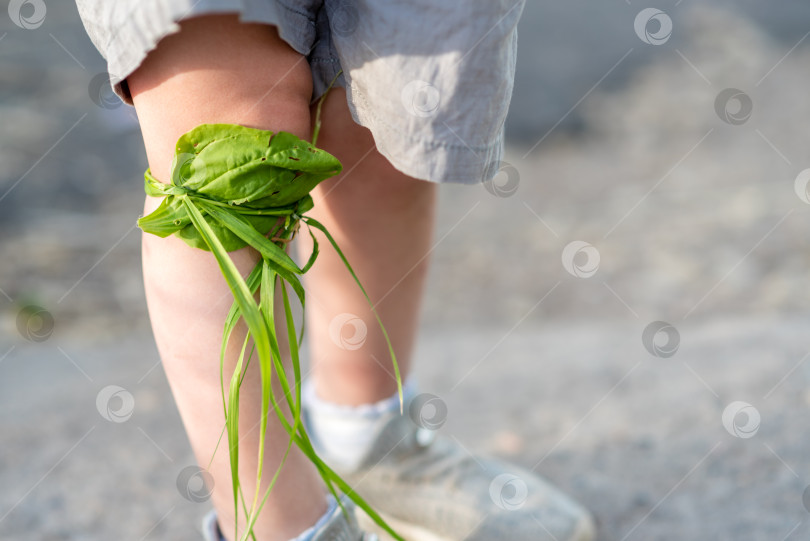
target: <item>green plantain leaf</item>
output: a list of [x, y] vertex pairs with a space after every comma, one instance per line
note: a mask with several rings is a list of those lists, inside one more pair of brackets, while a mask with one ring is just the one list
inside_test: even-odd
[[243, 241], [258, 251], [264, 258], [269, 259], [290, 272], [298, 273], [302, 272], [295, 262], [279, 247], [256, 230], [247, 218], [235, 213], [232, 213], [209, 204], [201, 198], [197, 203], [199, 207], [217, 220], [223, 226]]
[[[303, 337], [303, 320], [297, 337], [287, 286], [291, 286], [304, 311], [305, 293], [299, 277], [314, 264], [319, 251], [312, 227], [321, 230], [338, 253], [372, 308], [389, 348], [401, 400], [402, 394], [399, 370], [388, 335], [368, 296], [336, 242], [323, 225], [304, 214], [314, 206], [309, 192], [321, 181], [339, 172], [342, 167], [336, 158], [289, 133], [276, 133], [228, 124], [206, 124], [193, 129], [178, 140], [169, 184], [159, 182], [147, 169], [144, 177], [146, 194], [165, 198], [153, 212], [139, 219], [138, 224], [144, 231], [162, 237], [174, 234], [191, 246], [212, 252], [234, 297], [234, 301], [225, 320], [220, 355], [220, 380], [230, 461], [235, 516], [239, 515], [240, 501], [246, 527], [240, 540], [255, 539], [252, 529], [294, 443], [309, 458], [343, 509], [337, 490], [345, 493], [378, 524], [397, 539], [401, 539], [369, 505], [317, 456], [302, 422], [299, 344]], [[256, 488], [251, 505], [245, 499], [239, 477], [239, 392], [255, 350], [262, 392]], [[290, 439], [280, 465], [276, 470], [263, 497], [260, 493], [268, 415], [271, 406]], [[285, 252], [286, 243], [294, 238], [303, 220], [313, 240], [313, 251], [302, 269]], [[248, 331], [226, 389], [224, 366], [226, 349], [239, 319], [246, 323]], [[262, 257], [245, 280], [240, 273], [228, 252], [250, 245]], [[282, 359], [276, 328], [285, 329], [290, 351], [291, 376]], [[278, 281], [281, 290], [284, 322], [276, 321], [274, 297]], [[277, 397], [272, 381], [275, 373], [283, 396]], [[293, 417], [291, 423], [280, 406], [283, 402]], [[254, 345], [246, 358], [246, 348], [251, 338]], [[259, 291], [258, 306], [254, 296]]]
[[403, 407], [403, 395], [401, 379], [399, 368], [393, 348], [386, 330], [382, 323], [381, 319], [363, 286], [344, 254], [333, 237], [323, 225], [315, 219], [308, 217], [303, 218], [307, 226], [314, 227], [322, 232], [327, 238], [341, 259], [361, 291], [371, 308], [380, 327], [387, 344], [397, 382], [399, 401], [400, 399], [400, 413], [402, 413]]
[[288, 132], [274, 132], [227, 124], [203, 124], [181, 136], [176, 145], [176, 160], [171, 183], [221, 201], [237, 204], [261, 201], [259, 207], [288, 205], [297, 201], [310, 192], [319, 182], [340, 172], [342, 166], [335, 157]]
[[186, 210], [180, 199], [173, 195], [168, 195], [152, 213], [146, 216], [139, 218], [137, 222], [139, 227], [144, 231], [161, 237], [165, 237], [175, 233], [191, 223]]

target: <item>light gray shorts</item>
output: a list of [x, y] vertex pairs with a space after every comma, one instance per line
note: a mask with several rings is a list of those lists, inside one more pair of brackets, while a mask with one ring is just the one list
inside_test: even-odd
[[308, 59], [313, 76], [314, 100], [321, 96], [338, 72], [344, 70], [336, 84], [345, 87], [349, 106], [354, 120], [372, 132], [377, 148], [397, 169], [410, 176], [436, 182], [476, 183], [489, 180], [498, 172], [503, 149], [504, 123], [512, 93], [517, 43], [516, 26], [526, 0], [82, 0], [76, 0], [87, 33], [106, 60], [116, 94], [131, 105], [126, 79], [163, 37], [179, 30], [177, 21], [202, 14], [238, 13], [242, 21], [276, 25], [283, 40]]

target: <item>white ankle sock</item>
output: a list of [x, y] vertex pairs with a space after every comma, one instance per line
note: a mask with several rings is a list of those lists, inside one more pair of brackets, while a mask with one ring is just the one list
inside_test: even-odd
[[[328, 402], [318, 397], [311, 379], [303, 382], [302, 395], [306, 426], [317, 450], [324, 453], [332, 464], [342, 469], [352, 470], [359, 466], [362, 459], [370, 449], [377, 435], [389, 418], [389, 414], [394, 413], [399, 414], [399, 398], [397, 393], [379, 402], [357, 406], [348, 406]], [[403, 397], [406, 401], [415, 394], [415, 382], [409, 377], [403, 385]]]
[[[328, 508], [325, 514], [320, 517], [313, 525], [291, 540], [289, 541], [311, 541], [311, 540], [318, 529], [322, 527], [328, 520], [337, 507], [337, 502], [331, 494], [326, 494]], [[219, 537], [220, 541], [226, 541], [220, 530]]]

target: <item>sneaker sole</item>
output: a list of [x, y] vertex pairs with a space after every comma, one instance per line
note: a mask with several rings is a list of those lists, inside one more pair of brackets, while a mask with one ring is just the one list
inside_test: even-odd
[[[379, 511], [380, 516], [397, 532], [407, 541], [457, 541], [454, 539], [440, 536], [424, 528], [414, 524], [402, 521]], [[357, 508], [355, 515], [362, 530], [375, 533], [381, 541], [395, 541], [393, 537], [371, 520], [366, 513]], [[579, 522], [575, 531], [567, 541], [594, 541], [596, 534], [596, 530], [593, 520], [589, 516]]]

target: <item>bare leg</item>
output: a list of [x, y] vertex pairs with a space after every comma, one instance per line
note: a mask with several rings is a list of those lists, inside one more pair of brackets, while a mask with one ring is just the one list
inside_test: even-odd
[[[306, 60], [279, 38], [274, 26], [240, 24], [235, 16], [206, 16], [183, 22], [181, 32], [163, 39], [138, 70], [128, 78], [143, 132], [149, 164], [156, 177], [167, 182], [177, 137], [201, 123], [226, 122], [273, 130], [284, 130], [309, 140], [310, 120], [311, 75]], [[210, 460], [225, 422], [220, 392], [219, 355], [223, 324], [233, 299], [212, 254], [190, 247], [174, 236], [163, 239], [147, 234], [143, 236], [143, 270], [150, 318], [164, 367], [198, 462], [205, 468]], [[304, 456], [294, 451], [289, 458], [254, 530], [260, 541], [288, 540], [312, 525], [327, 510], [322, 485], [315, 471]], [[248, 504], [253, 498], [257, 465], [259, 406], [258, 363], [253, 362], [243, 385], [240, 416], [240, 475]], [[209, 470], [215, 479], [212, 498], [224, 534], [231, 540], [235, 528], [227, 444], [221, 445]], [[264, 486], [269, 481], [285, 449], [288, 437], [271, 413], [264, 459]], [[259, 258], [252, 248], [245, 248], [230, 253], [245, 276]], [[242, 324], [234, 333], [224, 372], [230, 374], [246, 331]], [[147, 196], [144, 213], [150, 213], [161, 201]]]
[[[376, 150], [370, 131], [354, 123], [349, 113], [344, 90], [335, 88], [327, 95], [322, 114], [322, 128], [317, 145], [336, 156], [343, 164], [344, 172], [336, 178], [325, 181], [313, 192], [315, 207], [309, 214], [324, 223], [346, 255], [376, 306], [390, 336], [404, 377], [407, 373], [417, 328], [419, 311], [427, 270], [434, 221], [436, 184], [409, 177], [398, 171]], [[307, 331], [311, 345], [315, 385], [319, 396], [334, 403], [355, 405], [377, 401], [394, 394], [396, 386], [387, 346], [367, 303], [337, 254], [321, 241], [321, 253], [317, 262], [305, 277], [308, 298], [307, 315]], [[330, 333], [330, 325], [335, 317], [344, 313], [354, 314], [363, 320], [368, 332], [365, 342], [357, 349], [342, 348]], [[306, 255], [312, 248], [307, 235], [300, 235], [298, 242]]]

